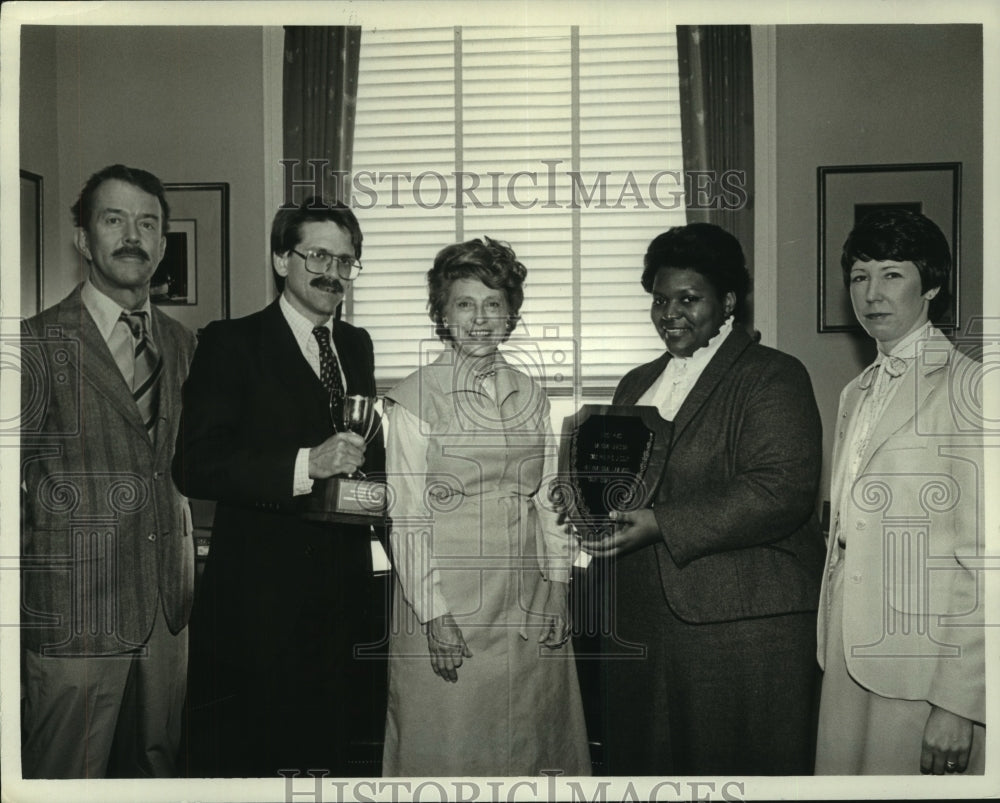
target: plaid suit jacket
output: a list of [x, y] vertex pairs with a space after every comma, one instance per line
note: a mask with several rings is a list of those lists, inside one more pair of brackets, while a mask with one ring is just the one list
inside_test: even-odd
[[180, 390], [194, 351], [195, 339], [191, 332], [153, 306], [152, 334], [163, 359], [158, 420], [153, 439], [148, 436], [132, 396], [94, 321], [81, 300], [80, 285], [61, 302], [22, 323], [21, 422], [22, 503], [21, 562], [22, 594], [22, 644], [46, 655], [77, 656], [120, 653], [145, 643], [161, 601], [169, 629], [178, 633], [187, 623], [193, 599], [194, 557], [187, 504], [169, 476], [180, 411]]

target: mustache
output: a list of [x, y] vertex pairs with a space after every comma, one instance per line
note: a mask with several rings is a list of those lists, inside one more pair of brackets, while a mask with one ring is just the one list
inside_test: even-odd
[[146, 261], [150, 261], [150, 256], [145, 250], [138, 246], [124, 246], [112, 252], [112, 257], [116, 258], [127, 257], [135, 257], [140, 258]]
[[331, 291], [337, 293], [344, 293], [344, 287], [339, 279], [325, 276], [318, 276], [311, 281], [310, 285], [317, 288]]

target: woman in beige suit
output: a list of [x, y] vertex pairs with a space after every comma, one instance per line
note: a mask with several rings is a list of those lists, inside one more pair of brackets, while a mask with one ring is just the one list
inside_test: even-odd
[[857, 319], [878, 345], [877, 360], [843, 390], [838, 414], [831, 491], [831, 527], [818, 626], [818, 658], [824, 669], [817, 746], [816, 774], [894, 774], [983, 772], [984, 763], [984, 676], [982, 587], [974, 565], [982, 550], [982, 417], [972, 397], [979, 389], [979, 365], [958, 352], [930, 321], [946, 308], [951, 259], [947, 242], [936, 225], [920, 214], [890, 210], [872, 214], [851, 232], [844, 246], [841, 264]]

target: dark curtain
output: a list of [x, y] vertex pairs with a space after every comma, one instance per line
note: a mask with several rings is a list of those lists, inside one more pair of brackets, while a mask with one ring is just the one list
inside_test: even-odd
[[[350, 182], [334, 181], [328, 171], [351, 171], [361, 35], [361, 28], [352, 26], [285, 26], [283, 86], [283, 108], [284, 158], [298, 162], [294, 176], [296, 180], [308, 180], [312, 174], [306, 160], [325, 160], [327, 176], [322, 185], [329, 197], [348, 203]], [[296, 186], [294, 200], [300, 202], [313, 191], [309, 186]]]
[[[751, 35], [749, 26], [677, 26], [677, 39], [680, 79], [681, 117], [685, 170], [691, 172], [707, 172], [715, 178], [702, 180], [709, 196], [689, 190], [687, 209], [689, 222], [711, 222], [723, 227], [739, 239], [751, 270], [754, 244], [753, 200], [754, 176], [754, 137]], [[730, 184], [738, 180], [738, 172], [743, 174], [744, 196], [726, 190], [722, 177], [727, 171], [739, 171], [726, 179]]]

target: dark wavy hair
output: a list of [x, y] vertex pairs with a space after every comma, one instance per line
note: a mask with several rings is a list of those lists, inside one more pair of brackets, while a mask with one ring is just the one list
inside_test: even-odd
[[71, 207], [75, 227], [85, 229], [90, 222], [93, 212], [92, 205], [94, 196], [100, 185], [109, 180], [119, 180], [132, 185], [156, 197], [160, 205], [162, 214], [161, 233], [166, 234], [169, 229], [169, 205], [166, 199], [164, 186], [159, 178], [148, 171], [119, 164], [112, 164], [91, 175], [83, 187], [77, 200]]
[[509, 309], [505, 341], [514, 329], [520, 317], [519, 312], [524, 299], [523, 286], [527, 271], [508, 244], [486, 237], [444, 247], [436, 256], [433, 267], [427, 274], [429, 296], [428, 301], [429, 316], [435, 324], [435, 331], [438, 337], [448, 343], [452, 338], [450, 331], [444, 324], [444, 310], [447, 304], [452, 283], [459, 279], [477, 279], [489, 288], [504, 291]]
[[918, 270], [921, 278], [921, 294], [936, 287], [940, 292], [929, 302], [928, 313], [930, 320], [935, 321], [948, 309], [950, 300], [949, 279], [952, 261], [948, 242], [938, 226], [924, 215], [906, 210], [889, 208], [876, 211], [868, 215], [850, 232], [843, 246], [841, 261], [844, 284], [849, 287], [851, 269], [856, 261], [881, 261], [912, 262]]
[[750, 279], [741, 245], [735, 237], [717, 225], [706, 223], [692, 223], [685, 226], [674, 227], [652, 239], [645, 255], [641, 283], [646, 292], [651, 293], [657, 272], [664, 268], [691, 269], [702, 275], [714, 289], [720, 303], [727, 292], [733, 292], [736, 299], [733, 315], [735, 321], [743, 322], [746, 309], [746, 297], [749, 291]]
[[286, 255], [301, 242], [301, 228], [304, 223], [331, 221], [348, 232], [355, 252], [355, 259], [361, 259], [363, 237], [359, 222], [351, 209], [340, 201], [329, 202], [318, 196], [311, 196], [300, 204], [288, 204], [280, 206], [273, 220], [270, 237], [270, 245], [272, 256], [272, 271], [279, 294], [283, 291], [284, 278], [273, 269], [273, 255]]

